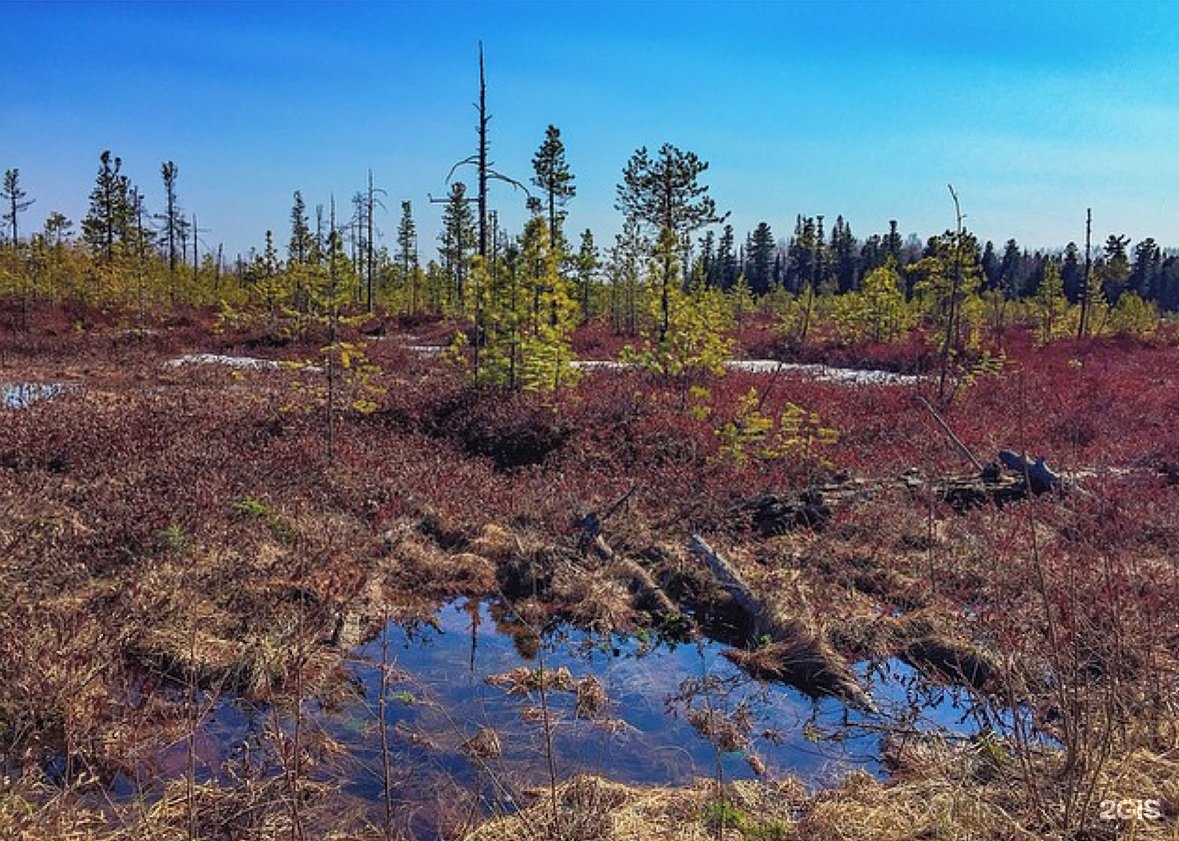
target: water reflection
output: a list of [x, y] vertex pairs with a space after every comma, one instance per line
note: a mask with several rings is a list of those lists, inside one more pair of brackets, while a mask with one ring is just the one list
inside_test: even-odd
[[[333, 762], [309, 765], [311, 776], [335, 783], [379, 820], [385, 797], [385, 767], [389, 768], [391, 796], [413, 819], [405, 829], [413, 837], [433, 837], [446, 809], [460, 803], [485, 815], [514, 810], [530, 790], [547, 785], [551, 766], [559, 779], [592, 772], [624, 783], [678, 785], [722, 773], [726, 779], [793, 775], [821, 784], [856, 768], [883, 777], [881, 738], [889, 728], [967, 734], [978, 730], [967, 694], [931, 686], [900, 661], [857, 667], [858, 675], [883, 712], [879, 717], [850, 710], [834, 698], [813, 700], [789, 687], [752, 680], [722, 655], [726, 645], [710, 640], [676, 642], [645, 635], [605, 635], [564, 627], [537, 638], [502, 605], [458, 600], [445, 605], [431, 624], [388, 624], [377, 637], [358, 648], [348, 662], [344, 693], [305, 702], [301, 727], [305, 744], [334, 744]], [[272, 747], [292, 732], [293, 710], [227, 698], [211, 705], [195, 742], [199, 778], [231, 783], [248, 761], [255, 763], [248, 776], [258, 779], [282, 773]], [[157, 758], [151, 775], [158, 779], [182, 775], [188, 748], [177, 742]], [[590, 715], [579, 714], [577, 683], [591, 678], [605, 691], [606, 703]], [[534, 678], [541, 667], [553, 680], [542, 697]], [[474, 748], [487, 732], [495, 734], [495, 750]], [[386, 674], [383, 735], [380, 716], [381, 674]]]

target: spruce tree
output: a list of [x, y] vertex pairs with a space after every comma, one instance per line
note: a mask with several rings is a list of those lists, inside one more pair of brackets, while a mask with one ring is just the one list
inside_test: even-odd
[[831, 235], [830, 248], [838, 290], [842, 292], [854, 291], [859, 285], [860, 270], [857, 243], [849, 225], [840, 214], [837, 218]]
[[752, 293], [759, 296], [770, 292], [771, 273], [776, 245], [770, 226], [764, 221], [757, 225], [750, 237], [747, 253], [746, 279]]
[[177, 204], [176, 183], [179, 171], [175, 163], [171, 161], [161, 163], [161, 174], [165, 191], [164, 238], [166, 243], [169, 271], [174, 276], [176, 267], [178, 221], [179, 209]]
[[639, 222], [627, 219], [623, 226], [622, 232], [616, 235], [614, 245], [608, 250], [607, 273], [611, 286], [612, 315], [615, 332], [632, 336], [638, 332], [640, 319], [639, 290], [641, 281], [642, 259], [649, 245], [643, 237]]
[[410, 201], [401, 201], [402, 212], [397, 231], [398, 259], [400, 265], [402, 280], [410, 289], [409, 313], [416, 314], [419, 308], [420, 276], [418, 261], [416, 225], [412, 213], [412, 205]]
[[579, 249], [574, 262], [582, 322], [587, 321], [591, 314], [591, 290], [600, 262], [600, 254], [595, 244], [592, 231], [587, 228], [581, 233]]
[[288, 257], [291, 262], [305, 265], [310, 262], [315, 244], [315, 237], [311, 230], [305, 203], [300, 190], [295, 190], [293, 194], [293, 203], [290, 215], [291, 225], [291, 235], [288, 245]]

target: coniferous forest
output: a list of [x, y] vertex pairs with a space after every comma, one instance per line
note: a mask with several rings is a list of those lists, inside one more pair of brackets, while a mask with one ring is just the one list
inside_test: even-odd
[[[351, 198], [292, 193], [288, 226], [261, 233], [247, 254], [227, 254], [185, 198], [185, 161], [133, 162], [99, 149], [84, 219], [70, 220], [25, 189], [19, 161], [4, 162], [0, 288], [0, 837], [22, 839], [517, 839], [1176, 838], [1179, 819], [1179, 254], [1150, 238], [1135, 241], [1076, 207], [1078, 238], [1053, 251], [979, 240], [968, 227], [970, 197], [948, 186], [944, 230], [904, 235], [901, 220], [854, 233], [845, 217], [791, 211], [741, 232], [709, 192], [709, 162], [669, 142], [619, 161], [615, 230], [578, 226], [578, 173], [559, 126], [547, 126], [524, 179], [494, 170], [482, 59], [471, 157], [453, 164], [444, 201], [402, 195], [369, 172]], [[528, 210], [518, 231], [499, 224], [509, 201]]]

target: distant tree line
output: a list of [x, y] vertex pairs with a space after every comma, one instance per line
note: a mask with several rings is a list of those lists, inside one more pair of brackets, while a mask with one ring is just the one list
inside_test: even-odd
[[[903, 239], [894, 220], [889, 223], [889, 231], [858, 240], [843, 217], [838, 215], [828, 235], [824, 233], [824, 216], [798, 216], [788, 239], [775, 239], [769, 224], [762, 221], [737, 244], [732, 225], [725, 224], [719, 234], [710, 230], [699, 240], [693, 274], [722, 289], [732, 289], [742, 277], [754, 295], [765, 295], [779, 287], [795, 294], [810, 286], [820, 293], [836, 294], [860, 290], [865, 277], [891, 260], [901, 271], [935, 252], [939, 236], [922, 242], [912, 235]], [[1132, 246], [1128, 236], [1111, 234], [1100, 247], [1094, 247], [1092, 270], [1108, 303], [1115, 304], [1124, 293], [1133, 293], [1168, 310], [1179, 310], [1179, 252], [1164, 249], [1149, 236]], [[973, 243], [973, 258], [981, 268], [982, 291], [999, 290], [1012, 299], [1036, 297], [1050, 265], [1060, 271], [1065, 298], [1078, 304], [1084, 293], [1085, 260], [1083, 248], [1072, 242], [1058, 250], [1022, 248], [1015, 239], [1007, 239], [1000, 252], [992, 241]]]

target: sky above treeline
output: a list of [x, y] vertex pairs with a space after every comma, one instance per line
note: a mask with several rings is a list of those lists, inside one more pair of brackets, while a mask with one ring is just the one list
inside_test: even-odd
[[[22, 186], [36, 202], [20, 219], [27, 232], [56, 210], [80, 223], [104, 148], [113, 151], [154, 212], [163, 210], [162, 161], [177, 163], [180, 206], [198, 218], [203, 248], [224, 243], [227, 257], [261, 245], [267, 228], [285, 246], [293, 190], [300, 189], [311, 208], [334, 197], [343, 218], [371, 168], [386, 207], [375, 218], [391, 251], [402, 200], [413, 201], [423, 259], [434, 255], [443, 195], [450, 166], [475, 152], [479, 41], [486, 57], [492, 161], [502, 174], [527, 183], [547, 125], [559, 127], [578, 194], [569, 204], [568, 231], [592, 228], [600, 246], [609, 244], [622, 224], [614, 203], [622, 169], [637, 147], [671, 143], [710, 162], [702, 180], [741, 238], [763, 219], [780, 239], [791, 234], [796, 214], [844, 217], [861, 240], [898, 219], [900, 231], [925, 237], [953, 226], [952, 182], [974, 233], [999, 244], [1012, 237], [1030, 249], [1083, 242], [1086, 207], [1093, 208], [1095, 243], [1114, 232], [1179, 247], [1179, 2], [673, 2], [550, 3], [0, 3], [0, 47], [6, 70], [0, 118], [0, 169], [19, 168]], [[490, 199], [506, 228], [518, 232], [526, 216], [523, 194], [497, 183]], [[474, 185], [474, 170], [460, 168], [455, 177]]]

